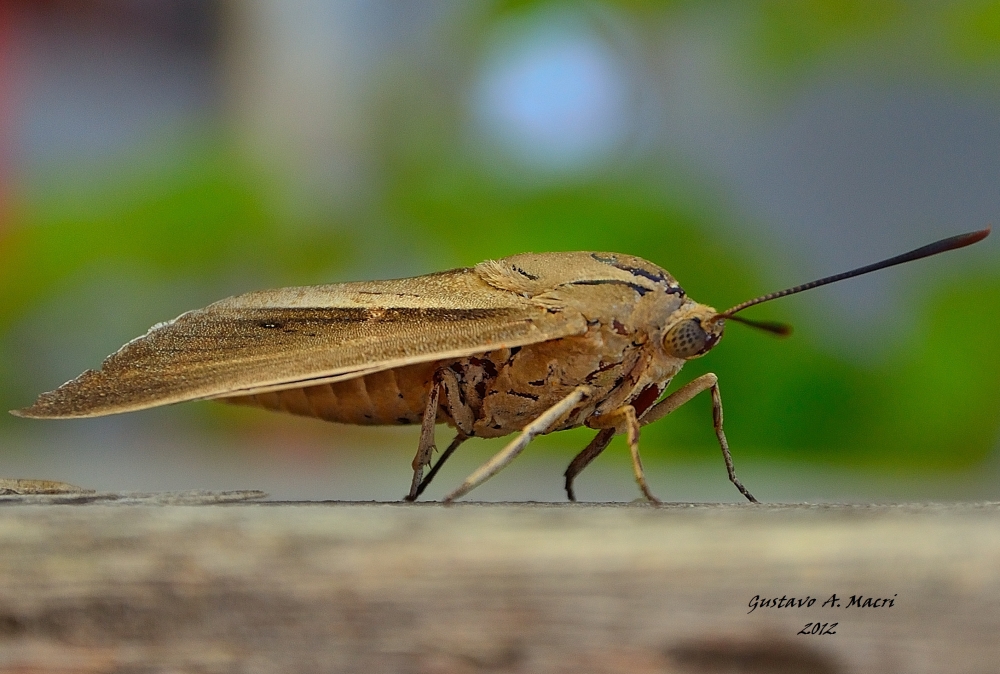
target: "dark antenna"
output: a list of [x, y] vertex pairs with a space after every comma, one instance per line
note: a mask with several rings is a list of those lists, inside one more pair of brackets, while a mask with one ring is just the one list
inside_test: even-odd
[[894, 257], [849, 271], [822, 278], [814, 281], [758, 297], [744, 302], [716, 315], [712, 320], [723, 319], [730, 319], [780, 335], [790, 334], [791, 327], [783, 324], [766, 321], [752, 321], [741, 317], [737, 318], [733, 315], [752, 306], [843, 280], [970, 245], [980, 241], [989, 235], [991, 226], [981, 230], [949, 237]]
[[791, 335], [793, 331], [792, 326], [786, 323], [771, 321], [764, 321], [752, 320], [739, 316], [727, 316], [726, 318], [773, 334], [781, 337], [785, 337]]

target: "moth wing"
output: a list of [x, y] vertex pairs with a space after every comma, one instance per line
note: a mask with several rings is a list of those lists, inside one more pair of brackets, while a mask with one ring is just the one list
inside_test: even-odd
[[190, 400], [237, 396], [337, 381], [409, 364], [461, 357], [499, 348], [521, 346], [586, 332], [586, 321], [578, 312], [540, 306], [521, 295], [486, 283], [474, 269], [460, 269], [415, 278], [259, 291], [226, 299], [158, 325], [107, 358], [99, 371], [89, 370], [51, 392], [42, 394], [31, 407], [13, 412], [24, 417], [88, 417], [119, 413]]

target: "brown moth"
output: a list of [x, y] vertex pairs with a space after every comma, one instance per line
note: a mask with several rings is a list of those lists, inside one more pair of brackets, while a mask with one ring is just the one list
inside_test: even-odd
[[[737, 313], [755, 304], [974, 243], [988, 236], [988, 229], [948, 238], [884, 261], [747, 301], [723, 312], [691, 300], [669, 272], [638, 257], [611, 253], [575, 252], [520, 255], [420, 277], [261, 291], [228, 298], [154, 327], [107, 358], [99, 371], [89, 370], [13, 414], [32, 418], [69, 418], [101, 416], [191, 400], [212, 399], [345, 423], [369, 425], [421, 424], [408, 500], [415, 500], [454, 450], [469, 437], [496, 437], [518, 432], [518, 436], [446, 497], [447, 502], [463, 496], [505, 467], [538, 435], [584, 425], [600, 432], [572, 462], [565, 473], [567, 496], [574, 501], [573, 480], [619, 433], [627, 436], [636, 482], [647, 499], [656, 502], [646, 483], [638, 449], [640, 427], [664, 417], [704, 390], [711, 390], [714, 425], [730, 480], [749, 501], [757, 502], [736, 477], [723, 427], [722, 406], [716, 374], [704, 374], [663, 398], [662, 393], [687, 360], [704, 355], [720, 341], [727, 318], [778, 334], [789, 334], [788, 326], [736, 317]], [[456, 437], [429, 473], [437, 422], [456, 428]]]

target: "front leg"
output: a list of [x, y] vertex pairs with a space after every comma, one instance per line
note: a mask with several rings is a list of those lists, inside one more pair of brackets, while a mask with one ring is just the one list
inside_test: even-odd
[[[723, 414], [717, 376], [709, 373], [695, 379], [674, 392], [646, 411], [639, 420], [639, 425], [643, 426], [658, 420], [682, 406], [704, 390], [711, 389], [713, 404], [713, 423], [723, 454], [729, 478], [737, 488], [750, 502], [758, 503], [736, 476], [727, 440], [723, 430]], [[566, 472], [566, 489], [569, 500], [575, 500], [572, 484], [576, 476], [607, 447], [616, 431], [612, 425], [600, 432], [589, 445], [574, 458]], [[637, 447], [633, 449], [630, 442], [630, 448], [633, 453], [633, 466], [637, 473], [641, 470], [641, 464], [636, 464]], [[613, 413], [606, 416], [612, 417]]]
[[713, 422], [716, 434], [721, 447], [728, 474], [730, 480], [737, 488], [750, 502], [758, 503], [757, 499], [744, 487], [736, 475], [727, 440], [723, 428], [723, 412], [717, 376], [711, 372], [693, 380], [650, 408], [640, 421], [642, 426], [658, 420], [681, 406], [706, 389], [711, 389], [713, 409]]

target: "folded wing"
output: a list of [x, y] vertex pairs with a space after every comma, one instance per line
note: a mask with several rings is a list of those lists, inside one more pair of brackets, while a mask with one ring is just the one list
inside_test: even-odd
[[33, 406], [13, 413], [27, 417], [94, 417], [190, 400], [244, 395], [347, 379], [403, 365], [465, 356], [498, 348], [520, 346], [585, 332], [586, 320], [576, 312], [534, 304], [525, 296], [489, 285], [473, 269], [460, 269], [416, 278], [261, 291], [229, 298], [159, 325], [107, 358], [99, 371], [89, 370], [53, 391], [41, 395]]

